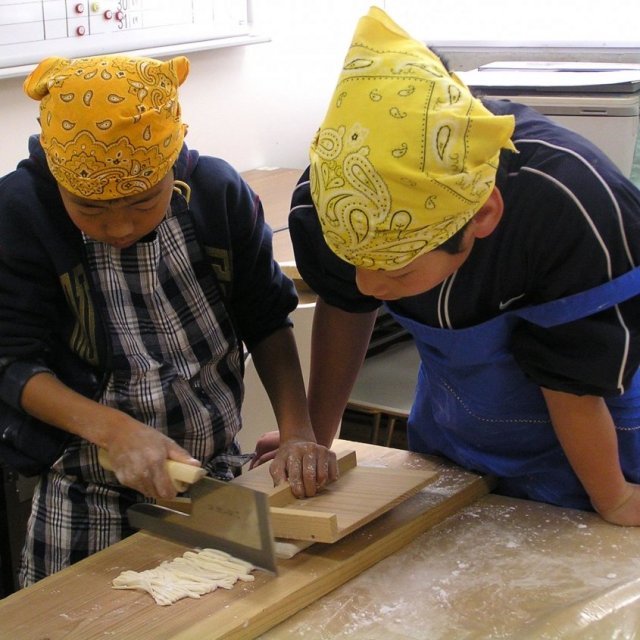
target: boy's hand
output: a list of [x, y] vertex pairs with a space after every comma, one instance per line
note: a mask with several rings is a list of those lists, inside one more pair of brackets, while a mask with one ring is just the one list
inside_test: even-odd
[[155, 429], [134, 421], [136, 425], [132, 428], [121, 429], [108, 443], [107, 450], [115, 475], [120, 483], [138, 491], [147, 497], [163, 499], [172, 499], [176, 497], [177, 491], [166, 469], [166, 460], [170, 459], [189, 464], [200, 465], [200, 463], [174, 441]]
[[31, 377], [24, 387], [21, 400], [23, 409], [28, 413], [43, 421], [72, 433], [106, 450], [118, 481], [148, 497], [170, 499], [176, 497], [176, 490], [166, 470], [166, 460], [171, 459], [188, 464], [201, 465], [188, 452], [162, 433], [117, 409], [103, 405], [72, 390], [49, 372], [41, 372]]
[[280, 446], [270, 467], [270, 471], [275, 486], [288, 479], [293, 494], [298, 498], [311, 497], [338, 477], [337, 463], [335, 453], [323, 446], [310, 441], [300, 440], [289, 440]]
[[258, 440], [256, 444], [254, 457], [252, 459], [249, 468], [251, 469], [271, 460], [275, 457], [280, 441], [279, 431], [275, 430], [263, 434]]
[[594, 504], [594, 508], [604, 520], [613, 524], [624, 526], [640, 526], [640, 485], [628, 483], [628, 492], [626, 497], [616, 506], [602, 508]]

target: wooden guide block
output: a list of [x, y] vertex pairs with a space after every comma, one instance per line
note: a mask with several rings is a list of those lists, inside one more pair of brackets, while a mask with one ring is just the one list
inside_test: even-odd
[[274, 488], [267, 468], [259, 467], [235, 479], [237, 483], [267, 493], [269, 501], [274, 536], [281, 539], [331, 543], [335, 542], [394, 507], [436, 479], [437, 473], [433, 471], [358, 466], [355, 450], [337, 451], [339, 478], [314, 497], [297, 499], [291, 492], [287, 482]]

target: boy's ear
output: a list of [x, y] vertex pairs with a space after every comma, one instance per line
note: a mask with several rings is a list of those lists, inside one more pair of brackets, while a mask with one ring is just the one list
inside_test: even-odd
[[496, 228], [503, 214], [504, 204], [499, 188], [495, 187], [486, 202], [478, 211], [471, 220], [471, 229], [475, 238], [483, 238], [489, 236]]

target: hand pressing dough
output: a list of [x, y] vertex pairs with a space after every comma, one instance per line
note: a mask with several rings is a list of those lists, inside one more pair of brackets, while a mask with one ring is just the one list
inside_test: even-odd
[[238, 580], [247, 582], [255, 580], [251, 572], [256, 568], [249, 563], [236, 558], [224, 552], [213, 549], [205, 549], [198, 551], [188, 551], [181, 557], [161, 563], [157, 568], [139, 572], [129, 570], [123, 572], [112, 581], [113, 589], [135, 589], [147, 591], [154, 599], [157, 604], [166, 606], [186, 597], [197, 598], [218, 588], [231, 589]]

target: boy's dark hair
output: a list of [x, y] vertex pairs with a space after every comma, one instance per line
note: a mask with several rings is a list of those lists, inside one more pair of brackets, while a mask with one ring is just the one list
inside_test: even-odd
[[460, 253], [462, 250], [462, 241], [469, 222], [467, 222], [452, 236], [433, 250], [442, 250], [448, 254], [453, 255]]

